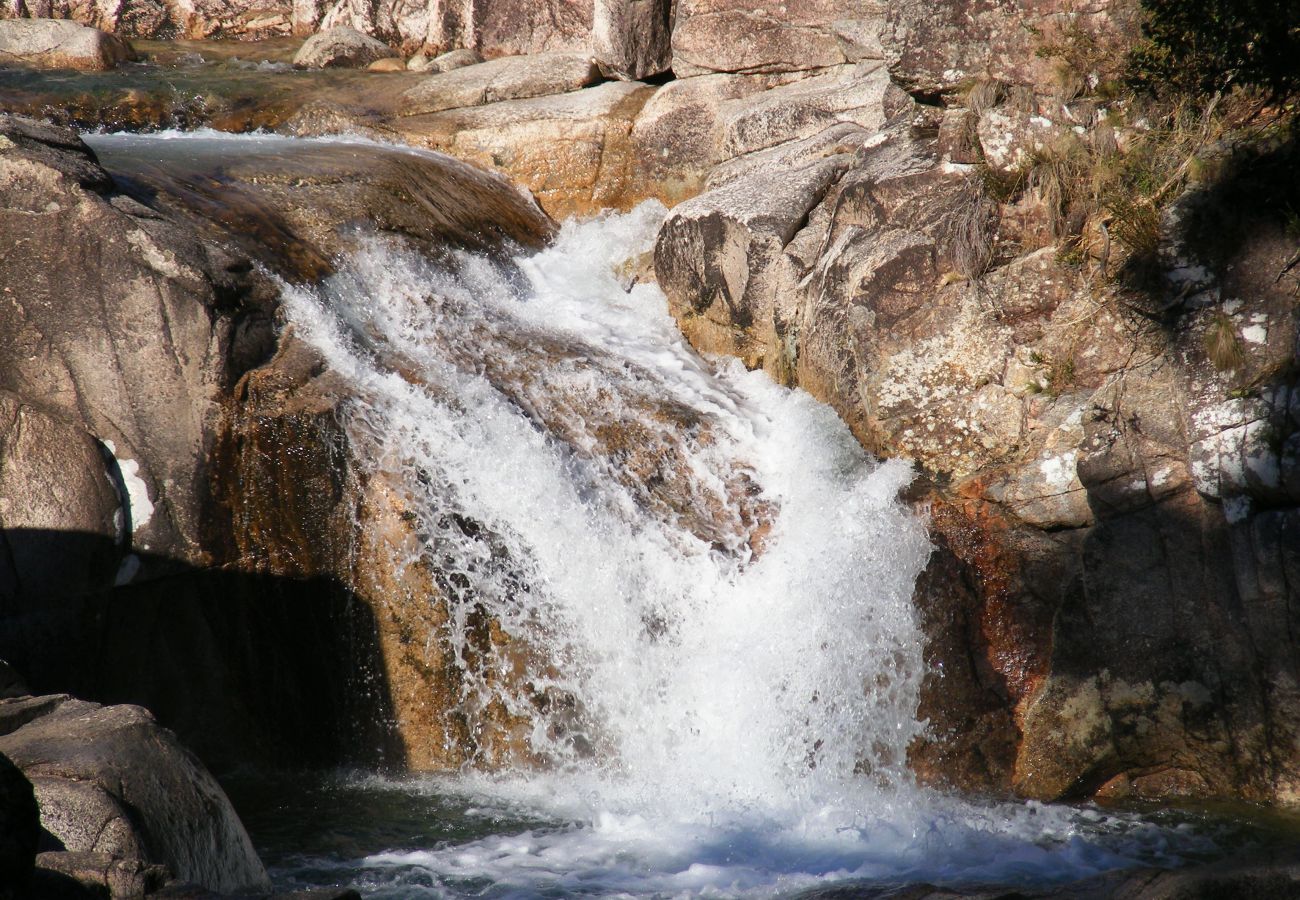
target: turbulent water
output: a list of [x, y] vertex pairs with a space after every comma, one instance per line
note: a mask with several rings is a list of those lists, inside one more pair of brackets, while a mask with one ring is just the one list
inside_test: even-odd
[[[277, 869], [287, 885], [338, 880], [388, 896], [771, 896], [838, 882], [1042, 883], [1069, 880], [1135, 862], [1172, 863], [1200, 839], [1130, 817], [1032, 804], [975, 804], [918, 787], [906, 770], [906, 748], [925, 728], [915, 717], [924, 663], [911, 589], [930, 551], [924, 520], [896, 499], [912, 475], [906, 462], [871, 460], [829, 409], [729, 360], [703, 360], [684, 343], [656, 286], [635, 281], [665, 210], [650, 203], [629, 214], [564, 225], [554, 246], [508, 265], [467, 254], [438, 267], [391, 239], [369, 238], [325, 284], [284, 290], [288, 320], [353, 387], [346, 425], [359, 466], [394, 487], [423, 540], [418, 554], [394, 563], [430, 571], [450, 615], [445, 629], [424, 639], [444, 643], [463, 673], [457, 690], [478, 748], [460, 775], [397, 784], [369, 781], [358, 789], [438, 799], [428, 815], [459, 823], [448, 832], [389, 843], [387, 852], [295, 859]], [[483, 650], [483, 617], [497, 623], [496, 649]], [[492, 732], [503, 721], [526, 724], [494, 743]], [[532, 669], [518, 678], [520, 653]]]

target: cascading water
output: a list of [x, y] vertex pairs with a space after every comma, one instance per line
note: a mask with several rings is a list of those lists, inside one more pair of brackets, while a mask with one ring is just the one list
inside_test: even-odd
[[[647, 204], [631, 213], [564, 225], [552, 247], [511, 260], [463, 252], [432, 262], [395, 237], [369, 237], [316, 287], [283, 287], [288, 323], [351, 389], [344, 421], [356, 465], [419, 539], [391, 543], [393, 572], [417, 572], [442, 625], [410, 640], [440, 647], [454, 674], [452, 696], [462, 728], [447, 730], [447, 758], [467, 761], [457, 774], [413, 780], [343, 779], [303, 820], [347, 803], [347, 828], [372, 836], [313, 856], [279, 810], [264, 833], [286, 832], [287, 849], [271, 859], [282, 888], [347, 883], [385, 897], [790, 896], [828, 884], [1042, 884], [1068, 881], [1136, 862], [1167, 865], [1216, 852], [1203, 828], [1087, 809], [973, 802], [917, 786], [906, 767], [907, 746], [925, 729], [916, 717], [924, 661], [910, 593], [929, 552], [924, 521], [895, 498], [911, 476], [906, 463], [870, 460], [831, 410], [729, 360], [703, 360], [685, 345], [656, 286], [634, 280], [665, 210]], [[314, 142], [170, 133], [162, 140], [196, 143], [198, 167], [254, 147], [263, 156]], [[157, 138], [96, 136], [97, 151], [146, 162]], [[330, 139], [339, 152], [420, 154]], [[165, 156], [174, 163], [189, 151], [173, 145]]]
[[[655, 285], [628, 284], [636, 259], [650, 248], [663, 208], [647, 205], [630, 214], [565, 225], [553, 247], [508, 266], [463, 253], [452, 268], [436, 266], [389, 239], [373, 238], [318, 288], [285, 288], [291, 324], [355, 389], [346, 426], [360, 465], [397, 487], [424, 540], [420, 558], [396, 561], [430, 570], [451, 613], [441, 635], [462, 670], [461, 704], [487, 747], [491, 719], [528, 723], [510, 749], [479, 752], [483, 766], [402, 788], [461, 798], [469, 814], [535, 824], [484, 828], [480, 837], [350, 861], [345, 872], [385, 896], [773, 895], [840, 880], [965, 883], [1062, 881], [1142, 860], [1166, 863], [1171, 833], [1132, 818], [1034, 805], [977, 805], [919, 788], [905, 769], [906, 747], [924, 728], [915, 718], [923, 663], [911, 589], [929, 551], [924, 522], [895, 499], [910, 477], [906, 463], [870, 460], [830, 410], [730, 361], [703, 361], [684, 344]], [[487, 615], [508, 648], [484, 651], [473, 620]]]

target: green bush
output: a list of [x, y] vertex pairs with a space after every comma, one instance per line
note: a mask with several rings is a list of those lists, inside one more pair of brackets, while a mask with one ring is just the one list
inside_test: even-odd
[[1288, 97], [1300, 91], [1300, 3], [1295, 0], [1140, 0], [1144, 11], [1143, 38], [1129, 55], [1129, 77], [1135, 86], [1153, 93], [1207, 95], [1237, 86], [1261, 89], [1275, 100]]

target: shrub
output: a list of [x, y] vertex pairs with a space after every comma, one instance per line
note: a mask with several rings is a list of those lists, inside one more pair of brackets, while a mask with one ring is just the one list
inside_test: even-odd
[[1262, 89], [1273, 101], [1295, 94], [1300, 87], [1300, 4], [1292, 0], [1140, 0], [1145, 14], [1142, 39], [1129, 55], [1129, 80], [1137, 87], [1158, 95], [1211, 95], [1237, 86]]

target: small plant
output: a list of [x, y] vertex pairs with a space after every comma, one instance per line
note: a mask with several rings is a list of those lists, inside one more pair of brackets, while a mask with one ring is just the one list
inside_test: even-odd
[[1238, 368], [1244, 360], [1244, 353], [1232, 319], [1225, 311], [1218, 310], [1211, 317], [1204, 336], [1204, 344], [1207, 356], [1214, 367], [1220, 371], [1229, 371]]

